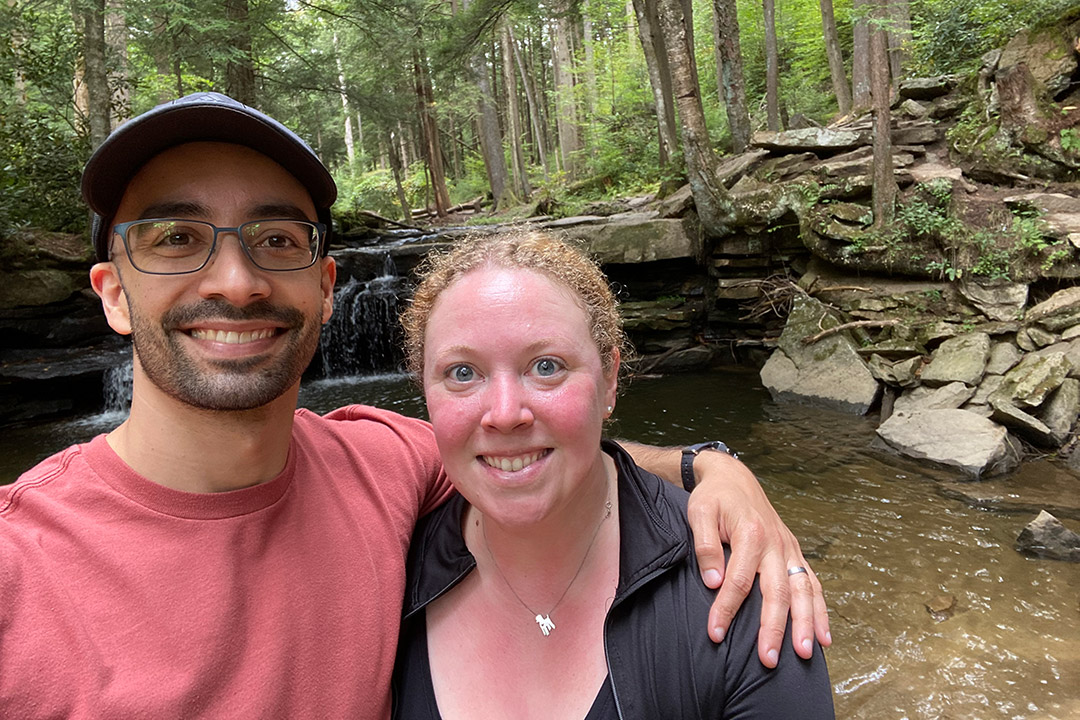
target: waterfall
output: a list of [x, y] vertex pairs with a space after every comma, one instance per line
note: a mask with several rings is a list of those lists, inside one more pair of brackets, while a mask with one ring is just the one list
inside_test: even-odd
[[104, 372], [103, 379], [104, 413], [127, 413], [130, 406], [132, 394], [132, 361], [129, 357], [124, 363], [110, 367]]
[[406, 280], [398, 276], [396, 267], [388, 253], [384, 258], [382, 275], [364, 283], [353, 278], [335, 291], [334, 311], [330, 321], [323, 329], [320, 344], [324, 371], [327, 376], [349, 376], [395, 371], [401, 366], [401, 336], [398, 319], [400, 295]]

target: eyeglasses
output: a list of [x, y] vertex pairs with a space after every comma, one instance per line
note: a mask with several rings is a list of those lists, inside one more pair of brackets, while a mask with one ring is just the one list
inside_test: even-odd
[[215, 251], [218, 235], [222, 233], [235, 233], [240, 239], [243, 252], [257, 268], [269, 271], [293, 271], [311, 267], [319, 258], [326, 233], [325, 224], [291, 219], [271, 219], [251, 221], [235, 227], [219, 227], [207, 222], [184, 219], [146, 219], [116, 224], [113, 231], [123, 239], [127, 255], [135, 269], [146, 274], [171, 275], [197, 272], [206, 266]]

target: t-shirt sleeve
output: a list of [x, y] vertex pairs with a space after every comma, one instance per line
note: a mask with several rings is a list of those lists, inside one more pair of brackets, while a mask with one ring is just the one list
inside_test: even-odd
[[[414, 462], [418, 464], [421, 471], [405, 477], [405, 481], [415, 483], [415, 495], [419, 500], [418, 515], [424, 515], [445, 502], [453, 492], [453, 487], [447, 477], [441, 461], [432, 428], [428, 422], [389, 411], [362, 405], [351, 405], [329, 412], [324, 418], [335, 421], [374, 421], [389, 426], [401, 441], [405, 443]], [[369, 452], [392, 452], [392, 448], [373, 448]]]

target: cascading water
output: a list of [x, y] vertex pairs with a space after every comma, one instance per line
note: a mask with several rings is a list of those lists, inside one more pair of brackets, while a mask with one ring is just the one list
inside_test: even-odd
[[324, 371], [327, 376], [351, 376], [398, 371], [401, 364], [399, 318], [399, 296], [406, 280], [399, 276], [392, 258], [387, 254], [384, 259], [382, 274], [366, 283], [352, 278], [335, 292], [334, 312], [330, 321], [322, 330], [320, 345]]
[[130, 358], [127, 361], [107, 369], [103, 376], [104, 414], [126, 414], [130, 406], [132, 394], [132, 362]]

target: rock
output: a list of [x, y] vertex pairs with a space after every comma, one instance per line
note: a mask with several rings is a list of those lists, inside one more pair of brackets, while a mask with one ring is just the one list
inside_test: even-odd
[[620, 263], [637, 263], [680, 258], [696, 258], [699, 253], [699, 241], [688, 234], [683, 221], [657, 218], [646, 215], [617, 218], [599, 223], [588, 222], [561, 226], [562, 233], [582, 245], [586, 251], [603, 264]]
[[926, 118], [930, 113], [930, 107], [914, 99], [908, 98], [903, 101], [897, 110], [897, 113], [902, 116], [918, 119]]
[[946, 166], [934, 163], [925, 163], [912, 166], [909, 171], [914, 182], [921, 183], [925, 183], [942, 178], [950, 180], [960, 184], [966, 189], [971, 185], [963, 176], [962, 168]]
[[960, 382], [955, 382], [936, 388], [932, 388], [924, 386], [917, 387], [901, 395], [894, 403], [894, 413], [911, 414], [918, 411], [940, 409], [954, 409], [959, 408], [975, 395], [976, 388], [968, 386]]
[[951, 594], [944, 594], [936, 596], [924, 604], [927, 610], [936, 621], [942, 622], [952, 617], [955, 611], [957, 602], [955, 596]]
[[865, 414], [877, 400], [881, 387], [857, 352], [855, 344], [845, 332], [836, 334], [809, 345], [803, 344], [802, 339], [839, 324], [820, 302], [800, 294], [796, 298], [776, 350], [761, 370], [761, 380], [774, 399], [800, 401], [853, 414]]
[[960, 293], [992, 321], [1010, 321], [1022, 316], [1028, 297], [1028, 285], [1023, 283], [1013, 283], [1005, 281], [988, 281], [976, 282], [965, 280], [959, 284]]
[[1059, 339], [1057, 335], [1053, 333], [1036, 326], [1026, 328], [1028, 337], [1036, 347], [1040, 348], [1049, 346], [1055, 344]]
[[743, 278], [718, 278], [716, 287], [715, 298], [725, 300], [745, 300], [754, 299], [762, 296], [761, 283]]
[[676, 329], [690, 329], [692, 322], [702, 314], [701, 308], [679, 301], [671, 303], [660, 301], [632, 301], [623, 303], [619, 306], [625, 329], [629, 332], [639, 333], [645, 331], [668, 331]]
[[1080, 286], [1075, 286], [1055, 292], [1049, 299], [1030, 308], [1025, 316], [1025, 322], [1029, 324], [1037, 324], [1046, 329], [1054, 332], [1080, 324]]
[[678, 189], [677, 191], [666, 197], [657, 204], [657, 212], [660, 218], [665, 219], [681, 218], [694, 207], [693, 197], [689, 183]]
[[958, 409], [939, 409], [918, 412], [908, 415], [894, 414], [877, 429], [878, 437], [890, 448], [906, 456], [955, 469], [974, 479], [1011, 471], [1019, 464], [1019, 451], [1005, 428], [983, 417]]
[[1080, 337], [1080, 325], [1076, 325], [1067, 329], [1062, 332], [1061, 337], [1061, 341], [1068, 341], [1073, 340]]
[[1034, 351], [1029, 354], [1038, 357], [1048, 357], [1055, 354], [1060, 353], [1064, 355], [1069, 367], [1068, 375], [1071, 377], [1076, 377], [1080, 378], [1080, 340], [1074, 339], [1067, 342], [1059, 342]]
[[1071, 369], [1071, 365], [1064, 352], [1055, 352], [1044, 355], [1028, 354], [1013, 368], [1005, 375], [1003, 385], [989, 399], [990, 404], [995, 405], [997, 400], [1023, 407], [1033, 408], [1041, 405], [1048, 395], [1059, 387]]
[[716, 171], [717, 178], [723, 185], [729, 189], [742, 177], [753, 169], [770, 154], [765, 149], [755, 149], [727, 158], [720, 163]]
[[868, 145], [872, 142], [868, 133], [845, 130], [837, 130], [809, 128], [805, 129], [776, 132], [764, 131], [753, 133], [752, 146], [775, 151], [806, 151], [815, 152], [819, 151], [832, 152]]
[[1017, 538], [1017, 549], [1022, 552], [1053, 559], [1080, 563], [1080, 535], [1068, 529], [1056, 518], [1044, 510], [1021, 530]]
[[[923, 346], [915, 342], [899, 338], [891, 338], [858, 348], [859, 353], [864, 357], [872, 357], [876, 355], [891, 362], [902, 361], [911, 361], [910, 371], [914, 373], [921, 367], [922, 359], [927, 353]], [[856, 311], [852, 311], [853, 315], [860, 314]]]
[[944, 75], [935, 77], [923, 78], [913, 78], [902, 80], [900, 84], [899, 93], [901, 97], [917, 100], [930, 100], [948, 94], [956, 87], [961, 77], [956, 75]]
[[656, 373], [701, 371], [708, 368], [714, 359], [716, 353], [715, 349], [708, 346], [699, 345], [692, 347], [666, 354], [656, 359], [654, 363], [648, 364], [647, 371]]
[[1060, 193], [1040, 193], [1036, 192], [1007, 197], [1001, 201], [1011, 210], [1036, 211], [1043, 214], [1055, 213], [1074, 214], [1080, 213], [1080, 199]]
[[975, 393], [970, 400], [969, 405], [984, 406], [989, 404], [989, 396], [1000, 388], [1005, 379], [1002, 375], [990, 374], [988, 372], [984, 377], [980, 384], [976, 389]]
[[1031, 352], [1037, 349], [1037, 345], [1031, 338], [1026, 327], [1017, 331], [1016, 338], [1016, 342], [1021, 351], [1027, 352]]
[[1080, 411], [1080, 381], [1070, 378], [1066, 378], [1057, 389], [1047, 400], [1039, 417], [1050, 431], [1053, 444], [1059, 446], [1063, 444], [1068, 439]]
[[865, 229], [872, 221], [872, 210], [860, 204], [842, 202], [817, 205], [808, 214], [807, 221], [811, 228], [821, 236], [849, 243], [855, 242], [859, 238], [865, 237]]
[[[86, 282], [77, 282], [71, 273], [62, 269], [44, 269], [22, 270], [0, 273], [0, 309], [34, 306], [41, 306], [66, 300], [85, 286]], [[86, 276], [85, 268], [80, 275]]]
[[986, 374], [1003, 375], [1020, 361], [1023, 356], [1019, 349], [1013, 344], [1009, 342], [994, 342], [991, 348], [990, 355], [985, 370]]
[[989, 355], [991, 341], [989, 335], [973, 332], [945, 340], [933, 353], [929, 365], [924, 368], [921, 379], [924, 384], [934, 386], [947, 384], [956, 381], [972, 386], [978, 385], [985, 370]]
[[874, 377], [887, 385], [904, 388], [909, 388], [918, 385], [917, 370], [923, 365], [921, 356], [912, 357], [905, 360], [891, 361], [874, 352], [870, 357], [868, 364], [869, 369]]
[[928, 145], [936, 142], [944, 138], [944, 127], [940, 127], [934, 123], [930, 123], [894, 128], [891, 133], [892, 142], [897, 145]]
[[990, 397], [991, 419], [1013, 430], [1019, 435], [1033, 443], [1045, 447], [1051, 447], [1055, 445], [1053, 433], [1048, 426], [1039, 419], [992, 393]]
[[1036, 31], [1022, 30], [1009, 41], [1003, 49], [999, 62], [999, 68], [1005, 68], [1022, 63], [1026, 65], [1034, 79], [1045, 87], [1051, 97], [1068, 88], [1072, 77], [1078, 67], [1072, 42], [1080, 32], [1080, 22], [1075, 22], [1066, 29], [1059, 25], [1047, 27]]

